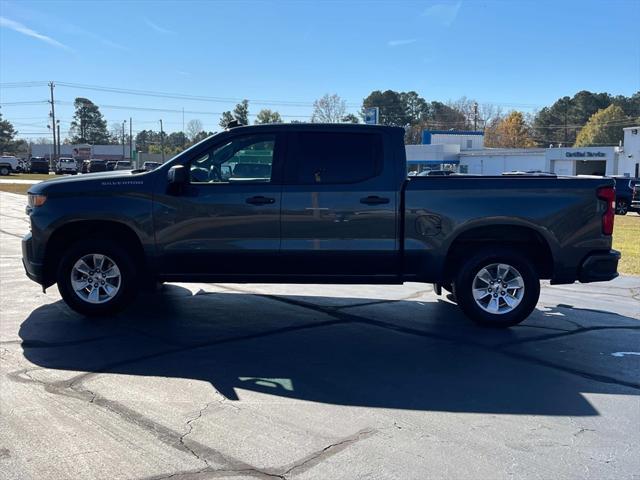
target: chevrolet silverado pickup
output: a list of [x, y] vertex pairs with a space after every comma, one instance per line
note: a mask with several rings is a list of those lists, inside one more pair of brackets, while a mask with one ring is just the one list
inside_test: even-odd
[[503, 327], [518, 324], [532, 312], [539, 298], [541, 278], [555, 284], [613, 280], [617, 275], [618, 252], [611, 250], [615, 203], [614, 179], [606, 178], [563, 178], [521, 175], [490, 177], [460, 175], [407, 177], [403, 128], [382, 126], [311, 124], [279, 124], [230, 128], [197, 144], [152, 171], [139, 170], [104, 172], [42, 182], [29, 188], [27, 209], [32, 227], [21, 243], [26, 274], [45, 289], [56, 282], [63, 299], [71, 308], [88, 316], [109, 314], [126, 306], [141, 288], [167, 281], [377, 284], [434, 283], [437, 294], [445, 288], [467, 316], [483, 325]]

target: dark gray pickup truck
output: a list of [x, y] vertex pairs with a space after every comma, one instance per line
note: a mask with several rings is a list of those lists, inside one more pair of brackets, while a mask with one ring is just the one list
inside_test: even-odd
[[290, 124], [233, 128], [202, 141], [153, 171], [114, 171], [48, 181], [31, 187], [28, 198], [31, 231], [23, 239], [23, 261], [28, 276], [45, 288], [56, 282], [63, 298], [70, 307], [86, 315], [105, 315], [124, 307], [139, 289], [164, 281], [397, 284], [405, 282], [433, 282], [439, 294], [444, 287], [468, 316], [483, 325], [508, 326], [522, 321], [533, 311], [539, 297], [539, 279], [560, 283], [604, 281], [615, 278], [620, 253], [611, 250], [615, 194], [613, 178], [562, 178], [534, 176], [485, 177], [456, 175], [407, 178], [403, 129], [383, 126]]

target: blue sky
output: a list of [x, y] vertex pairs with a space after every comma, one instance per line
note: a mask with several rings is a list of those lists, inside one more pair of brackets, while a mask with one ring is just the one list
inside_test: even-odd
[[[163, 98], [58, 86], [56, 111], [65, 132], [74, 112], [70, 104], [76, 96], [86, 96], [99, 105], [109, 124], [133, 117], [135, 131], [145, 128], [159, 129], [157, 119], [163, 118], [167, 132], [182, 129], [182, 108], [186, 119], [199, 118], [207, 130], [218, 130], [219, 112], [232, 108], [237, 99], [248, 98], [253, 115], [262, 107], [276, 109], [287, 118], [308, 119], [312, 101], [326, 93], [336, 93], [346, 100], [354, 113], [365, 96], [374, 89], [415, 90], [428, 100], [446, 101], [464, 96], [501, 105], [505, 109], [534, 110], [583, 89], [629, 95], [640, 90], [640, 0], [564, 1], [481, 1], [198, 1], [10, 1], [0, 0], [0, 83], [52, 80], [77, 84], [211, 97], [211, 101]], [[39, 83], [36, 87], [1, 88], [2, 113], [28, 138], [46, 131], [48, 104], [9, 105], [14, 102], [47, 100], [49, 88]], [[152, 108], [180, 111], [168, 112], [141, 110]]]

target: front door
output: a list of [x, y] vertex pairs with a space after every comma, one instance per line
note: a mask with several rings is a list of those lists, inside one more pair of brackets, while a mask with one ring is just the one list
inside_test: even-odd
[[178, 194], [159, 194], [154, 201], [157, 242], [161, 263], [161, 274], [175, 277], [180, 275], [225, 276], [238, 277], [272, 272], [277, 266], [277, 258], [280, 246], [280, 222], [281, 188], [275, 173], [280, 162], [280, 135], [267, 133], [229, 136], [187, 161], [185, 165], [189, 172], [189, 184]]
[[398, 274], [397, 212], [398, 208], [398, 192], [393, 182], [392, 159], [384, 157], [382, 133], [326, 132], [311, 130], [290, 134], [282, 201], [282, 273], [311, 277], [323, 277], [322, 281], [330, 281], [330, 277], [336, 276], [336, 281], [344, 281], [349, 277], [368, 277], [372, 280], [384, 281]]

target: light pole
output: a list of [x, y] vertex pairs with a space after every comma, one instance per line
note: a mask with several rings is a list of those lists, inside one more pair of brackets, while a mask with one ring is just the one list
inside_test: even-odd
[[127, 120], [124, 120], [122, 123], [122, 158], [124, 161], [125, 157], [125, 126], [127, 122]]
[[[50, 169], [54, 168], [53, 157], [53, 153], [51, 147], [49, 149], [49, 167]], [[49, 123], [48, 122], [47, 127], [48, 129], [53, 131], [54, 139], [53, 148], [55, 151], [55, 127], [54, 127]]]

